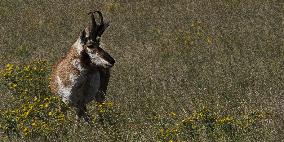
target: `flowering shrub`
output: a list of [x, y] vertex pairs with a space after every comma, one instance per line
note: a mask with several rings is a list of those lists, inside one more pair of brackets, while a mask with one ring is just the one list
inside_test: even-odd
[[23, 66], [22, 67], [13, 65], [14, 64], [7, 64], [5, 69], [1, 71], [1, 77], [3, 78], [4, 82], [4, 83], [14, 96], [15, 97], [20, 98], [25, 97], [36, 96], [41, 98], [50, 95], [48, 87], [48, 73], [49, 73], [45, 62], [37, 62], [32, 64]]
[[45, 62], [39, 61], [29, 65], [21, 66], [16, 66], [12, 64], [7, 64], [5, 68], [1, 72], [1, 80], [6, 87], [9, 91], [8, 93], [12, 95], [13, 99], [12, 107], [7, 109], [0, 117], [0, 129], [9, 136], [14, 136], [14, 135], [27, 137], [32, 136], [46, 136], [56, 132], [55, 130], [61, 129], [60, 125], [65, 125], [66, 121], [67, 122], [64, 116], [60, 111], [61, 102], [59, 98], [52, 96], [49, 90], [48, 85], [48, 80], [49, 72]]

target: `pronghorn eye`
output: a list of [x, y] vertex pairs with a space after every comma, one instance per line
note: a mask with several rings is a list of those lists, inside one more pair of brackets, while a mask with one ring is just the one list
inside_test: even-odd
[[87, 47], [92, 49], [98, 47], [99, 45], [99, 43], [97, 42], [95, 42], [91, 44], [86, 44]]
[[94, 46], [92, 45], [87, 45], [88, 48], [94, 48]]

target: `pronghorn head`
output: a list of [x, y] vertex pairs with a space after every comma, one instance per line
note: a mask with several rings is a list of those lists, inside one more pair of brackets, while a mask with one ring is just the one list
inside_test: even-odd
[[[83, 51], [80, 53], [87, 57], [91, 64], [98, 67], [109, 68], [113, 66], [115, 62], [115, 60], [105, 51], [101, 48], [100, 40], [101, 36], [105, 30], [109, 25], [109, 23], [108, 22], [104, 22], [102, 14], [100, 11], [96, 11], [94, 12], [90, 12], [89, 15], [91, 15], [91, 22], [90, 26], [83, 30], [80, 36], [80, 41]], [[95, 15], [96, 13], [98, 14], [101, 20], [100, 21], [98, 25], [95, 19]]]

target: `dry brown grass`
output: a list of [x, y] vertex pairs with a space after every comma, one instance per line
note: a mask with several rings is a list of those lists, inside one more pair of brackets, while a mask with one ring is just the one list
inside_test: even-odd
[[[116, 107], [106, 116], [120, 122], [103, 126], [98, 124], [95, 128], [86, 125], [48, 140], [75, 141], [79, 139], [86, 141], [158, 141], [160, 128], [169, 128], [191, 115], [195, 112], [207, 108], [221, 116], [244, 116], [256, 111], [270, 113], [270, 117], [248, 131], [238, 133], [239, 136], [224, 136], [222, 131], [215, 131], [213, 137], [208, 137], [203, 132], [193, 139], [197, 141], [283, 141], [284, 118], [283, 97], [284, 79], [283, 12], [283, 3], [278, 0], [265, 1], [219, 0], [214, 1], [182, 0], [177, 1], [159, 0], [127, 1], [123, 0], [73, 1], [56, 0], [48, 1], [23, 1], [0, 1], [0, 54], [1, 68], [8, 63], [20, 64], [27, 63], [40, 59], [46, 60], [51, 64], [66, 54], [67, 50], [75, 41], [79, 33], [88, 23], [87, 11], [96, 9], [103, 11], [106, 18], [111, 21], [110, 27], [105, 33], [102, 40], [106, 45], [106, 50], [110, 52], [117, 62], [113, 70], [108, 92], [107, 100], [113, 102]], [[13, 101], [4, 86], [0, 85], [0, 113], [11, 106]], [[90, 104], [91, 113], [95, 114], [96, 105]], [[173, 118], [169, 115], [173, 112], [178, 118]], [[16, 138], [15, 141], [23, 141]], [[38, 141], [42, 138], [34, 138]]]

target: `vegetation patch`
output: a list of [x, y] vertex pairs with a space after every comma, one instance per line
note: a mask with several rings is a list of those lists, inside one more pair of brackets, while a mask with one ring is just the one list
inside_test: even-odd
[[1, 115], [1, 128], [9, 137], [14, 136], [28, 137], [35, 136], [47, 136], [55, 133], [58, 129], [62, 129], [64, 124], [68, 122], [65, 117], [60, 111], [61, 102], [59, 98], [51, 95], [48, 86], [48, 82], [49, 70], [46, 62], [40, 61], [28, 65], [20, 66], [16, 66], [12, 64], [7, 64], [5, 68], [1, 72], [1, 82], [5, 85], [8, 90], [7, 95], [11, 95], [13, 98], [12, 107], [5, 110]]
[[256, 126], [259, 126], [260, 122], [268, 118], [268, 114], [264, 112], [254, 112], [247, 115], [242, 115], [237, 117], [230, 115], [219, 115], [208, 109], [204, 109], [193, 113], [189, 116], [181, 121], [177, 121], [172, 127], [160, 129], [160, 141], [176, 141], [197, 140], [201, 137], [207, 137], [203, 139], [214, 140], [228, 139], [227, 140], [233, 139], [237, 140], [238, 139], [242, 139], [242, 134], [246, 133]]

